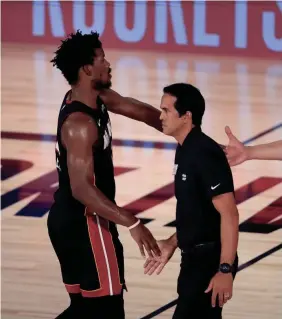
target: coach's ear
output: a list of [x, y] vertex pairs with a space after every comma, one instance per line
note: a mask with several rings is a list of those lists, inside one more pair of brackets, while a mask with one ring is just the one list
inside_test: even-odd
[[184, 119], [185, 122], [189, 122], [192, 121], [192, 113], [189, 111], [188, 111], [183, 115]]

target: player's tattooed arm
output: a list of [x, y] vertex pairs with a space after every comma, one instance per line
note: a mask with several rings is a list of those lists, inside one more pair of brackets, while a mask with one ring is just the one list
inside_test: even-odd
[[108, 110], [114, 113], [119, 114], [138, 121], [143, 122], [152, 127], [162, 132], [162, 128], [160, 118], [160, 110], [154, 107], [149, 104], [145, 103], [130, 97], [124, 97], [119, 94], [111, 89], [108, 89], [101, 92], [100, 96], [103, 101], [107, 106]]
[[104, 218], [113, 222], [130, 228], [130, 232], [132, 237], [136, 242], [140, 249], [141, 255], [145, 257], [145, 249], [149, 256], [160, 255], [160, 250], [155, 239], [147, 228], [131, 213], [116, 205], [112, 202], [95, 186], [94, 179], [94, 172], [93, 155], [93, 145], [97, 142], [98, 134], [96, 123], [87, 115], [78, 112], [70, 115], [62, 126], [62, 142], [67, 151], [67, 163], [70, 182], [73, 197], [82, 203], [86, 208], [86, 214], [91, 215], [96, 214]]

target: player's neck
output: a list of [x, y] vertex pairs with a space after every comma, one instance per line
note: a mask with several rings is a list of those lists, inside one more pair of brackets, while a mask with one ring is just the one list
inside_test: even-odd
[[183, 128], [178, 132], [174, 135], [174, 137], [180, 145], [182, 145], [187, 136], [191, 131], [193, 129], [194, 125], [191, 126], [193, 127], [188, 126]]
[[79, 86], [75, 86], [71, 88], [70, 99], [72, 101], [78, 101], [86, 105], [91, 108], [96, 109], [97, 107], [97, 103], [96, 103], [99, 92], [94, 90], [90, 87], [91, 88]]

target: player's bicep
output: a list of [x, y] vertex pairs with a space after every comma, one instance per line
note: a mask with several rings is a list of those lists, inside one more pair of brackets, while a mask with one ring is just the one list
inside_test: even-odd
[[91, 150], [81, 143], [78, 145], [76, 150], [71, 149], [67, 154], [67, 163], [70, 181], [72, 189], [75, 189], [84, 183], [91, 181], [93, 174], [93, 170], [94, 172]]
[[154, 108], [153, 106], [130, 97], [125, 97], [112, 90], [109, 89], [101, 92], [100, 96], [107, 106], [109, 111], [135, 120], [143, 122], [147, 122], [151, 116], [154, 120], [155, 116], [159, 121], [160, 111]]
[[93, 185], [93, 177], [94, 169], [92, 148], [97, 139], [97, 128], [94, 122], [87, 116], [79, 114], [75, 114], [73, 117], [66, 121], [62, 128], [62, 139], [67, 151], [67, 164], [71, 187], [73, 192], [82, 191], [89, 183]]

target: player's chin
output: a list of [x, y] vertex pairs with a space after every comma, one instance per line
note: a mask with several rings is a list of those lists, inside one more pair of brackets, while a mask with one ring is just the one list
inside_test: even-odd
[[103, 85], [103, 89], [107, 89], [111, 88], [112, 84], [113, 83], [109, 80], [108, 80], [104, 82], [103, 81], [102, 87]]

